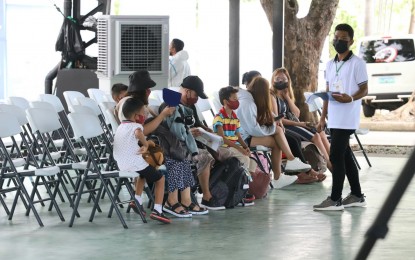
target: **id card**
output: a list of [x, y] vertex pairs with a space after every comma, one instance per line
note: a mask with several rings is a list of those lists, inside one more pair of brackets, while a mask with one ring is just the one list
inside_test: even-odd
[[332, 88], [331, 91], [334, 92], [344, 93], [343, 88], [342, 82], [343, 81], [339, 80], [337, 81], [332, 84]]

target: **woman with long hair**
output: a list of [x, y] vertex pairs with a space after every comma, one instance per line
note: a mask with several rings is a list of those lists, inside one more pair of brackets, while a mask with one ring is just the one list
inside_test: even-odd
[[286, 130], [300, 137], [302, 140], [314, 143], [321, 153], [327, 162], [328, 169], [331, 170], [331, 164], [329, 158], [330, 148], [330, 144], [324, 131], [318, 132], [308, 122], [300, 122], [298, 119], [300, 115], [300, 109], [295, 104], [295, 98], [293, 92], [291, 77], [285, 68], [279, 68], [274, 71], [271, 79], [272, 85], [272, 89], [271, 91], [276, 101], [273, 107], [273, 112], [278, 111], [286, 114], [286, 118], [281, 119]]
[[250, 147], [254, 147], [261, 145], [271, 149], [271, 156], [272, 168], [274, 175], [274, 182], [273, 184], [275, 188], [281, 188], [293, 183], [298, 179], [297, 176], [289, 176], [281, 173], [281, 158], [283, 151], [287, 158], [287, 163], [285, 167], [285, 172], [302, 172], [311, 169], [310, 165], [303, 163], [293, 155], [285, 137], [283, 130], [274, 120], [274, 115], [272, 111], [271, 97], [269, 90], [269, 81], [257, 75], [247, 80], [247, 90], [240, 89], [238, 96], [240, 104], [239, 108], [236, 112], [241, 124], [241, 135]]

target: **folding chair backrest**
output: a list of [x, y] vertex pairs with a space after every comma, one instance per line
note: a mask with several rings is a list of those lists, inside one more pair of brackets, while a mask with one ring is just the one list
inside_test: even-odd
[[212, 92], [212, 101], [211, 99], [213, 106], [214, 107], [212, 107], [215, 113], [218, 113], [219, 111], [222, 107], [222, 105], [219, 99], [219, 93], [217, 91], [213, 91], [215, 92]]
[[103, 91], [99, 89], [95, 88], [89, 88], [87, 91], [89, 98], [93, 99], [97, 104], [101, 103], [102, 102], [106, 102], [107, 100], [106, 93]]
[[61, 123], [60, 125], [58, 114], [54, 110], [42, 108], [29, 108], [26, 112], [29, 121], [33, 132], [39, 131], [41, 134], [46, 133], [48, 133], [57, 130], [61, 128]]
[[97, 116], [102, 115], [102, 113], [96, 101], [90, 98], [84, 97], [80, 97], [76, 98], [76, 102], [77, 101], [79, 105], [84, 106], [91, 108], [95, 115]]
[[50, 94], [42, 94], [38, 96], [40, 100], [41, 101], [49, 103], [54, 106], [55, 110], [59, 113], [59, 112], [64, 111], [64, 107], [61, 101], [57, 96]]
[[31, 102], [30, 103], [30, 107], [33, 108], [39, 108], [51, 110], [55, 112], [57, 115], [57, 112], [54, 106], [51, 104], [47, 102], [41, 101], [33, 101]]
[[163, 90], [152, 90], [150, 96], [148, 97], [159, 101], [160, 103], [160, 104], [164, 102], [162, 91]]
[[76, 91], [64, 91], [63, 94], [64, 97], [68, 107], [69, 112], [73, 112], [73, 110], [72, 110], [74, 105], [78, 105], [79, 104], [76, 100], [76, 98], [82, 97], [86, 97], [80, 92]]
[[105, 110], [104, 111], [104, 115], [106, 119], [109, 123], [111, 125], [112, 131], [115, 135], [115, 133], [119, 125], [115, 118], [115, 117], [112, 110], [107, 109]]
[[[0, 111], [2, 112], [6, 112], [11, 114], [14, 115], [15, 118], [17, 118], [19, 125], [22, 126], [28, 123], [28, 121], [26, 117], [26, 115], [23, 109], [15, 105], [9, 104], [0, 104]], [[0, 121], [2, 124], [8, 121]]]
[[195, 106], [200, 120], [204, 121], [208, 126], [212, 125], [213, 119], [215, 114], [214, 113], [211, 105], [209, 99], [199, 99]]
[[103, 134], [103, 130], [101, 127], [99, 119], [94, 115], [92, 114], [74, 112], [68, 115], [69, 121], [73, 129], [74, 133], [76, 139], [83, 137], [87, 139], [99, 136]]
[[74, 105], [72, 108], [72, 112], [81, 113], [85, 113], [93, 115], [96, 117], [95, 113], [92, 108], [91, 108], [87, 106], [78, 105]]
[[18, 121], [16, 117], [8, 112], [4, 112], [0, 111], [0, 122], [2, 122], [0, 125], [0, 138], [4, 138], [13, 136], [21, 133], [21, 129]]
[[20, 107], [24, 111], [28, 108], [30, 107], [29, 102], [28, 100], [22, 97], [9, 97], [8, 100], [8, 104], [11, 104]]

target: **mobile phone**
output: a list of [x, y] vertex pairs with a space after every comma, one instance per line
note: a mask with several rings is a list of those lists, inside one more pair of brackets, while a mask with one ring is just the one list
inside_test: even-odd
[[274, 121], [277, 121], [285, 117], [285, 113], [282, 113], [278, 115], [279, 116], [274, 117]]

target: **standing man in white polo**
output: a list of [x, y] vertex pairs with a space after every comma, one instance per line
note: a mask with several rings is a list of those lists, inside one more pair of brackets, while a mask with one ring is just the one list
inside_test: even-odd
[[184, 42], [179, 39], [173, 39], [170, 44], [169, 49], [170, 54], [169, 67], [169, 72], [168, 87], [180, 87], [183, 81], [183, 79], [190, 75], [191, 71], [189, 65], [187, 61], [189, 58], [187, 51], [183, 50], [184, 46]]
[[[344, 208], [356, 206], [361, 207], [366, 205], [365, 197], [361, 190], [358, 170], [353, 158], [349, 143], [350, 135], [359, 127], [360, 121], [361, 98], [367, 95], [368, 91], [368, 79], [366, 65], [364, 61], [353, 54], [349, 48], [353, 43], [354, 32], [352, 27], [347, 24], [338, 24], [335, 29], [333, 45], [337, 53], [334, 59], [329, 61], [326, 68], [326, 81], [327, 91], [335, 92], [332, 95], [333, 99], [328, 99], [324, 104], [322, 113], [318, 127], [320, 132], [326, 124], [326, 115], [328, 119], [327, 125], [330, 130], [331, 137], [330, 160], [333, 168], [332, 175], [333, 179], [331, 195], [325, 200], [321, 204], [312, 206], [314, 210], [343, 210]], [[342, 199], [342, 192], [344, 182], [346, 175], [351, 188], [351, 192], [346, 198]]]

